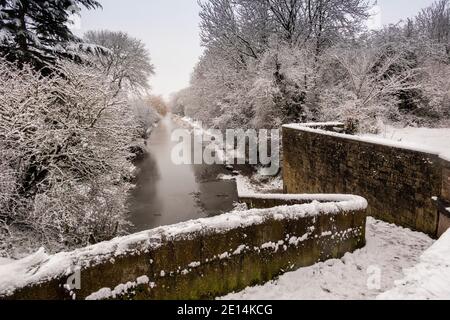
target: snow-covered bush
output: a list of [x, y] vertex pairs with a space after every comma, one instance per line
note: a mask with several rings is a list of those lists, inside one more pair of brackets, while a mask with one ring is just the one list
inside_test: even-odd
[[308, 104], [307, 96], [314, 82], [313, 62], [307, 49], [297, 49], [275, 39], [271, 43], [271, 48], [257, 59], [249, 60], [245, 66], [238, 66], [224, 57], [218, 57], [214, 51], [207, 51], [195, 70], [191, 82], [191, 88], [182, 92], [183, 111], [187, 115], [213, 127], [220, 128], [274, 128], [285, 122], [296, 121], [306, 118], [310, 110]]
[[[4, 208], [6, 211], [9, 206], [14, 205], [11, 203], [17, 191], [17, 179], [16, 172], [11, 168], [5, 163], [6, 155], [2, 155], [0, 165], [0, 208]], [[6, 214], [4, 217], [5, 212], [0, 212], [0, 221], [6, 218]], [[1, 144], [0, 146], [3, 151], [3, 147]]]
[[437, 60], [427, 62], [421, 70], [418, 80], [422, 95], [422, 100], [418, 102], [418, 107], [415, 111], [415, 114], [428, 116], [426, 117], [429, 126], [431, 121], [434, 125], [450, 126], [450, 65]]
[[185, 110], [187, 105], [187, 101], [189, 98], [190, 90], [188, 89], [183, 89], [178, 92], [174, 93], [170, 96], [169, 105], [170, 112], [176, 115], [184, 117], [186, 115]]
[[377, 131], [381, 122], [393, 122], [406, 125], [444, 125], [449, 123], [448, 75], [450, 63], [450, 0], [440, 0], [413, 19], [375, 31], [366, 30], [363, 21], [369, 17], [370, 2], [364, 1], [344, 1], [340, 0], [322, 1], [274, 1], [222, 0], [218, 1], [202, 0], [201, 4], [201, 38], [205, 51], [193, 73], [190, 86], [182, 92], [183, 113], [208, 125], [220, 128], [275, 127], [287, 122], [351, 120], [353, 124], [359, 122], [361, 131]]
[[362, 45], [342, 46], [331, 48], [323, 58], [322, 72], [324, 73], [321, 84], [324, 89], [320, 97], [320, 107], [324, 120], [338, 120], [345, 121], [349, 119], [354, 119], [360, 123], [362, 131], [377, 132], [379, 123], [387, 121], [396, 121], [399, 117], [399, 100], [397, 95], [403, 91], [412, 89], [416, 87], [411, 81], [415, 75], [415, 70], [409, 66], [403, 50], [393, 50], [391, 45], [384, 45], [368, 43], [363, 43]]
[[142, 98], [135, 98], [131, 99], [129, 103], [132, 109], [133, 113], [133, 122], [137, 129], [139, 137], [143, 139], [148, 139], [150, 136], [153, 127], [155, 123], [159, 121], [161, 117], [156, 111], [149, 103], [149, 102]]
[[288, 45], [275, 39], [271, 43], [270, 47], [267, 51], [255, 65], [254, 78], [251, 89], [248, 94], [249, 99], [254, 111], [254, 118], [251, 124], [258, 128], [278, 128], [284, 123], [305, 121], [313, 118], [314, 111], [309, 102], [309, 100], [314, 93], [315, 74], [313, 71], [315, 67], [313, 56], [309, 47], [299, 48]]
[[192, 86], [187, 95], [183, 99], [185, 106], [184, 110], [186, 115], [202, 122], [208, 126], [218, 128], [243, 128], [248, 127], [253, 112], [252, 107], [248, 102], [248, 93], [250, 89], [251, 82], [249, 80], [250, 76], [245, 69], [235, 69], [229, 66], [231, 62], [224, 58], [219, 58], [213, 53], [206, 53], [204, 57], [197, 66], [192, 77]]
[[129, 147], [136, 135], [132, 122], [132, 114], [123, 95], [119, 93], [103, 75], [89, 67], [66, 62], [59, 62], [52, 77], [43, 77], [26, 64], [20, 69], [13, 64], [0, 59], [0, 141], [1, 145], [0, 164], [2, 175], [5, 179], [0, 186], [0, 197], [1, 205], [0, 220], [13, 232], [31, 232], [35, 237], [34, 246], [58, 243], [71, 247], [104, 240], [124, 232], [127, 224], [125, 203], [128, 190], [132, 187], [128, 183], [134, 168], [129, 161]]

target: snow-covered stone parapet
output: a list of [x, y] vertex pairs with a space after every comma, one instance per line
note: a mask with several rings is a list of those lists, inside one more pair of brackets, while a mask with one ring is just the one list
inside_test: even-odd
[[313, 202], [314, 203], [321, 203], [321, 205], [325, 207], [329, 206], [329, 208], [324, 211], [335, 212], [338, 207], [338, 211], [350, 212], [352, 211], [365, 210], [368, 205], [366, 199], [358, 196], [339, 194], [253, 194], [245, 193], [239, 195], [240, 201], [246, 203], [251, 208], [261, 209], [282, 206], [289, 206], [305, 204]]
[[406, 277], [402, 280], [397, 282], [395, 288], [379, 296], [378, 299], [383, 300], [446, 300], [450, 299], [450, 229], [429, 249], [421, 256], [419, 264], [411, 269], [405, 271]]
[[313, 122], [311, 123], [302, 123], [301, 126], [304, 127], [314, 129], [318, 129], [331, 132], [342, 133], [346, 130], [345, 125], [343, 122]]
[[356, 136], [316, 129], [309, 125], [299, 124], [283, 125], [284, 190], [288, 193], [349, 193], [358, 194], [366, 198], [369, 203], [368, 214], [385, 221], [426, 233], [433, 237], [439, 237], [438, 228], [440, 217], [433, 198], [444, 198], [450, 194], [450, 181], [450, 166], [443, 153], [433, 148], [375, 137]]
[[292, 124], [284, 125], [283, 128], [304, 131], [314, 133], [318, 133], [332, 137], [366, 143], [376, 144], [377, 145], [407, 150], [430, 154], [431, 155], [442, 156], [443, 159], [446, 160], [450, 159], [450, 155], [444, 152], [425, 146], [406, 142], [398, 141], [393, 140], [375, 136], [364, 136], [352, 135], [329, 131], [320, 129], [323, 124], [320, 122], [318, 126], [314, 126], [313, 123], [308, 123], [304, 124]]
[[321, 196], [318, 202], [315, 197], [299, 196], [304, 204], [233, 212], [216, 217], [197, 220], [159, 228], [91, 246], [71, 252], [47, 255], [43, 250], [25, 259], [0, 266], [0, 297], [6, 299], [57, 299], [114, 298], [182, 299], [208, 298], [219, 296], [242, 289], [252, 284], [265, 282], [284, 272], [331, 258], [338, 258], [365, 245], [366, 200], [355, 196]]

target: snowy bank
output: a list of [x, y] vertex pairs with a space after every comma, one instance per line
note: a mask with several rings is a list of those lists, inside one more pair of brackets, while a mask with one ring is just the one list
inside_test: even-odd
[[380, 295], [377, 299], [384, 300], [446, 300], [450, 299], [450, 229], [429, 249], [420, 257], [420, 262], [412, 268], [405, 271], [406, 277], [402, 280], [397, 282], [395, 288], [387, 292]]

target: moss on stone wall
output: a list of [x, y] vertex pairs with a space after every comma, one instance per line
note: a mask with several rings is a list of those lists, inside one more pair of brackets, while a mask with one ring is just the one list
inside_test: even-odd
[[272, 280], [283, 273], [333, 258], [338, 258], [365, 245], [365, 231], [366, 213], [362, 211], [334, 214], [324, 214], [320, 216], [282, 220], [269, 219], [260, 224], [235, 229], [222, 233], [198, 233], [163, 243], [159, 248], [140, 254], [126, 255], [104, 263], [81, 270], [81, 290], [74, 290], [75, 297], [63, 288], [68, 278], [57, 279], [43, 284], [18, 290], [10, 299], [83, 299], [103, 288], [114, 289], [117, 285], [133, 282], [144, 275], [148, 277], [149, 284], [136, 283], [131, 289], [106, 298], [127, 299], [210, 299]]

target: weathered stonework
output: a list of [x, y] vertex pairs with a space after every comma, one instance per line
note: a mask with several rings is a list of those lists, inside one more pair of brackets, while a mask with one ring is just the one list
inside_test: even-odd
[[450, 191], [449, 185], [450, 167], [443, 169], [443, 161], [438, 155], [404, 149], [353, 139], [349, 136], [331, 134], [307, 129], [283, 127], [284, 169], [285, 193], [342, 193], [357, 194], [367, 198], [369, 205], [368, 214], [380, 219], [429, 234], [433, 237], [437, 236], [439, 216], [433, 198], [443, 196], [449, 199]]
[[[341, 203], [312, 204], [243, 212], [241, 227], [214, 227], [226, 219], [234, 222], [241, 217], [237, 213], [174, 226], [168, 226], [68, 253], [62, 253], [44, 260], [41, 264], [33, 266], [33, 275], [23, 274], [24, 278], [31, 277], [34, 282], [7, 293], [0, 291], [0, 299], [48, 299], [53, 300], [94, 298], [103, 299], [210, 299], [272, 280], [283, 273], [333, 258], [338, 258], [365, 245], [366, 203], [361, 197], [345, 198]], [[70, 275], [64, 271], [68, 265], [80, 268], [81, 289], [66, 290], [65, 285]], [[258, 223], [244, 223], [249, 217]], [[63, 267], [54, 268], [63, 261]], [[0, 282], [0, 289], [5, 286]], [[356, 198], [356, 204], [351, 202]]]
[[443, 170], [442, 189], [442, 199], [443, 199], [448, 202], [450, 202], [450, 162], [443, 160], [442, 161]]
[[450, 229], [450, 214], [445, 214], [441, 213], [439, 218], [438, 233], [438, 237], [441, 237], [446, 231]]
[[439, 219], [437, 236], [440, 237], [450, 228], [450, 162], [446, 161], [447, 160], [442, 160], [443, 171], [442, 182], [442, 190], [440, 199], [437, 200], [437, 204], [439, 212]]
[[255, 197], [240, 197], [240, 202], [247, 204], [248, 208], [252, 209], [257, 208], [270, 208], [285, 205], [295, 205], [308, 203], [308, 201], [304, 200], [288, 200], [269, 198], [264, 198], [266, 199]]

